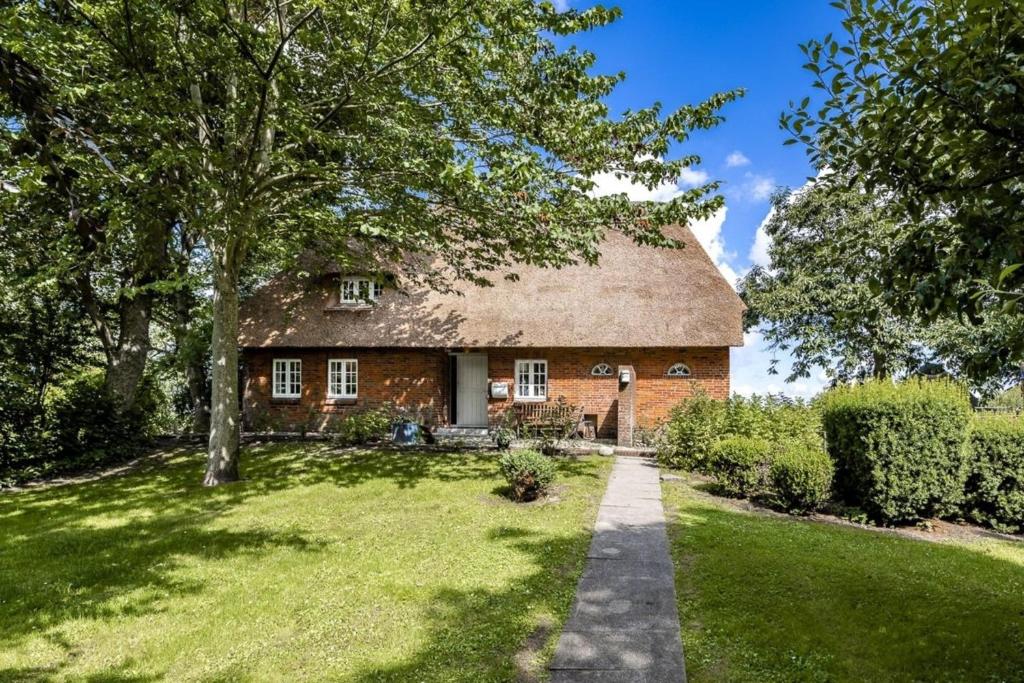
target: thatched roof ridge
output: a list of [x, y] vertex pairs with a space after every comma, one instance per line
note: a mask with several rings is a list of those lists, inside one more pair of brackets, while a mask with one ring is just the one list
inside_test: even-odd
[[556, 270], [522, 266], [514, 269], [520, 278], [516, 283], [496, 276], [493, 288], [466, 284], [460, 296], [420, 288], [405, 294], [386, 290], [378, 304], [358, 310], [338, 310], [338, 276], [332, 273], [308, 280], [279, 275], [242, 304], [240, 344], [244, 347], [480, 347], [509, 346], [542, 347], [705, 347], [742, 345], [742, 303], [688, 228], [676, 227], [665, 231], [685, 244], [681, 250], [639, 246], [618, 232], [610, 232], [602, 247], [599, 266], [576, 265]]

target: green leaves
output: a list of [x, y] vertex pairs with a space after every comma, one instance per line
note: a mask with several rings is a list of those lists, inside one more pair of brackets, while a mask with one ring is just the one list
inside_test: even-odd
[[893, 255], [885, 283], [894, 304], [902, 302], [933, 317], [965, 311], [975, 319], [988, 310], [1014, 312], [1016, 307], [1003, 305], [1024, 295], [1024, 272], [1011, 267], [1024, 261], [1024, 53], [1018, 43], [1024, 32], [1024, 17], [1011, 2], [971, 2], [967, 11], [958, 3], [891, 2], [887, 0], [848, 0], [831, 3], [845, 13], [843, 38], [810, 41], [801, 48], [810, 61], [804, 67], [814, 75], [810, 85], [823, 94], [803, 100], [780, 118], [780, 125], [806, 146], [813, 163], [854, 179], [869, 191], [883, 193], [911, 227]]

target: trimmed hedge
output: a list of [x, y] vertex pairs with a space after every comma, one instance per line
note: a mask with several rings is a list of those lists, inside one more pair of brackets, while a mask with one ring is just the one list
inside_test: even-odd
[[967, 430], [971, 413], [966, 391], [960, 386], [944, 380], [909, 380], [899, 384], [879, 380], [831, 390], [822, 398], [823, 419], [828, 451], [836, 466], [836, 488], [848, 503], [862, 507], [870, 516], [885, 522], [912, 521], [926, 516], [950, 514], [961, 506], [968, 471]]
[[509, 485], [512, 498], [517, 501], [529, 501], [535, 499], [546, 491], [554, 481], [556, 472], [555, 466], [552, 460], [538, 452], [527, 450], [505, 452], [499, 460], [499, 466], [502, 473]]
[[748, 497], [763, 490], [767, 482], [767, 474], [772, 458], [772, 447], [766, 440], [743, 436], [735, 436], [720, 440], [712, 447], [710, 457], [710, 470], [724, 490], [731, 495], [742, 497]]
[[770, 487], [780, 506], [788, 511], [803, 513], [814, 511], [823, 506], [830, 498], [834, 472], [834, 466], [828, 454], [819, 448], [812, 448], [798, 444], [794, 444], [777, 453], [771, 463], [769, 475]]
[[986, 523], [998, 529], [1014, 532], [1024, 530], [1024, 419], [1018, 416], [994, 415], [990, 416], [976, 416], [972, 424], [970, 447], [972, 469], [966, 487], [967, 500], [965, 508], [970, 517], [981, 523]]

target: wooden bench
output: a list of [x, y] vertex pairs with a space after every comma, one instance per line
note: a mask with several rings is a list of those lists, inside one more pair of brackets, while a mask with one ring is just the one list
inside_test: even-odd
[[552, 434], [563, 430], [567, 433], [557, 436], [571, 437], [580, 434], [584, 411], [583, 406], [573, 406], [561, 401], [552, 403], [540, 402], [533, 403], [527, 402], [513, 404], [521, 434], [523, 431], [541, 434]]

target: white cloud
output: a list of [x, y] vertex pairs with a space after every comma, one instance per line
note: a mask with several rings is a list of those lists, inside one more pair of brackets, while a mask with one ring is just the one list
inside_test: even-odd
[[756, 200], [761, 201], [768, 199], [776, 186], [774, 178], [762, 176], [753, 176], [748, 184], [749, 192], [752, 198]]
[[721, 232], [726, 217], [727, 207], [722, 207], [709, 218], [691, 223], [689, 227], [701, 245], [718, 268], [725, 279], [735, 288], [739, 275], [731, 266], [728, 261], [734, 256], [727, 251]]
[[555, 9], [559, 12], [564, 12], [569, 9], [570, 4], [570, 0], [552, 0]]
[[708, 175], [705, 171], [684, 167], [681, 172], [679, 178], [679, 183], [686, 187], [694, 187], [705, 184], [708, 180]]
[[651, 190], [625, 176], [619, 177], [613, 172], [596, 173], [592, 178], [596, 186], [590, 191], [592, 196], [602, 196], [625, 193], [632, 201], [651, 201], [662, 202], [669, 201], [683, 192], [677, 183], [665, 182]]
[[744, 173], [743, 180], [727, 189], [727, 194], [734, 199], [739, 201], [756, 202], [767, 200], [778, 186], [773, 176], [752, 173], [748, 171]]
[[[746, 396], [753, 394], [784, 394], [791, 397], [809, 399], [828, 387], [828, 378], [823, 370], [807, 378], [801, 378], [791, 383], [786, 382], [785, 378], [791, 370], [792, 359], [788, 352], [780, 351], [769, 351], [760, 332], [754, 331], [744, 335], [744, 347], [731, 349], [731, 372], [732, 388], [734, 392]], [[778, 374], [769, 374], [770, 361], [774, 358], [779, 358]]]
[[[759, 265], [766, 268], [770, 265], [769, 250], [771, 239], [766, 232], [766, 227], [775, 214], [775, 208], [771, 207], [759, 225], [755, 233], [754, 241], [748, 254], [749, 260], [755, 265]], [[795, 197], [812, 187], [823, 174], [828, 174], [829, 170], [824, 170], [813, 179], [808, 181], [789, 196], [790, 202]]]
[[[682, 175], [679, 183], [664, 183], [651, 190], [624, 177], [620, 178], [610, 172], [593, 175], [595, 186], [591, 191], [592, 196], [601, 196], [624, 193], [632, 200], [666, 202], [685, 192], [684, 187], [689, 184]], [[728, 262], [736, 255], [727, 251], [721, 232], [726, 218], [727, 207], [722, 207], [708, 218], [690, 224], [690, 228], [711, 259], [731, 286], [735, 287], [739, 275]], [[700, 184], [706, 181], [708, 175], [702, 171], [692, 171], [701, 177], [694, 184]]]
[[741, 151], [737, 150], [729, 154], [726, 158], [726, 166], [732, 168], [745, 166], [751, 163], [749, 158], [744, 155]]
[[752, 264], [766, 268], [770, 266], [769, 248], [771, 243], [771, 239], [766, 231], [766, 227], [773, 217], [775, 213], [774, 207], [772, 207], [761, 222], [758, 227], [755, 234], [754, 241], [749, 252], [748, 257]]

